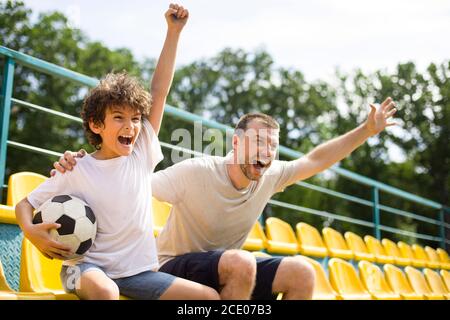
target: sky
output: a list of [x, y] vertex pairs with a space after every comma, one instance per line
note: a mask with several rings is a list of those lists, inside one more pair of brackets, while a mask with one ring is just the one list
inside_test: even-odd
[[[296, 0], [239, 0], [216, 1], [212, 0], [180, 0], [179, 4], [189, 9], [190, 17], [180, 40], [177, 65], [183, 65], [202, 58], [212, 57], [225, 47], [242, 48], [248, 51], [263, 48], [271, 54], [277, 66], [292, 67], [303, 72], [307, 80], [331, 80], [336, 68], [346, 73], [358, 68], [368, 72], [380, 69], [392, 70], [400, 62], [414, 61], [422, 71], [431, 62], [440, 62], [450, 58], [450, 0], [316, 0], [312, 1]], [[128, 1], [84, 0], [73, 1], [25, 0], [26, 5], [36, 12], [59, 10], [69, 16], [72, 25], [83, 30], [91, 40], [101, 41], [111, 48], [128, 47], [139, 59], [158, 56], [164, 40], [166, 25], [163, 15], [171, 1], [160, 0], [156, 1], [132, 0]]]

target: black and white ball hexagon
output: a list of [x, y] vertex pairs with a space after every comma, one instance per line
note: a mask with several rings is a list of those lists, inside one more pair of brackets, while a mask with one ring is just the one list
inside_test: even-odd
[[77, 258], [84, 254], [91, 246], [95, 239], [97, 228], [97, 223], [96, 218], [91, 208], [82, 200], [76, 197], [68, 195], [58, 195], [46, 201], [37, 209], [33, 219], [34, 224], [45, 222], [57, 223], [62, 226], [57, 229], [51, 229], [50, 234], [53, 239], [70, 247], [75, 254], [66, 259], [72, 259]]

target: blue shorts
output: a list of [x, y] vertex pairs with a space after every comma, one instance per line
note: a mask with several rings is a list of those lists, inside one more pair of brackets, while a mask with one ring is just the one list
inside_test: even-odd
[[[120, 294], [128, 297], [132, 299], [145, 300], [157, 300], [170, 286], [176, 278], [175, 276], [162, 272], [147, 271], [128, 277], [112, 279], [118, 286]], [[104, 273], [104, 271], [99, 267], [93, 264], [87, 263], [82, 263], [75, 266], [63, 266], [61, 270], [60, 276], [64, 289], [68, 293], [72, 293], [76, 294], [76, 287], [78, 278], [84, 273], [90, 270], [98, 270]]]
[[[175, 257], [164, 264], [160, 267], [159, 271], [166, 272], [178, 277], [193, 281], [211, 287], [220, 292], [221, 288], [219, 281], [218, 267], [220, 258], [224, 252], [223, 250], [215, 250], [206, 252], [190, 253]], [[272, 286], [275, 275], [282, 258], [280, 257], [256, 257], [257, 268], [256, 281], [255, 287], [252, 296], [252, 300], [275, 300], [277, 295], [272, 292]]]

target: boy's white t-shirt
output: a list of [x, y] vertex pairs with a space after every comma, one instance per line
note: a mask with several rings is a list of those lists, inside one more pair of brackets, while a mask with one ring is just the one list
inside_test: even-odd
[[[154, 270], [158, 268], [157, 252], [153, 230], [152, 199], [151, 176], [156, 166], [163, 158], [161, 148], [157, 137], [147, 119], [144, 119], [141, 131], [130, 156], [122, 156], [107, 160], [97, 160], [90, 155], [78, 160], [76, 170], [70, 171], [64, 174], [58, 173], [43, 183], [28, 196], [28, 200], [35, 209], [43, 203], [54, 196], [62, 194], [72, 195], [85, 201], [92, 208], [97, 220], [97, 234], [93, 245], [84, 255], [80, 261], [94, 264], [102, 268], [109, 277], [113, 279], [131, 276], [149, 270]], [[74, 262], [66, 260], [66, 265]]]

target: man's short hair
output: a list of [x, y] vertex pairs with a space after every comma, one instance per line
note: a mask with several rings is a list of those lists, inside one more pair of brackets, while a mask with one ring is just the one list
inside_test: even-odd
[[280, 127], [277, 121], [269, 115], [261, 113], [247, 113], [240, 118], [235, 128], [235, 132], [246, 131], [250, 122], [254, 120], [259, 122], [263, 124], [269, 128], [275, 129], [279, 129]]

